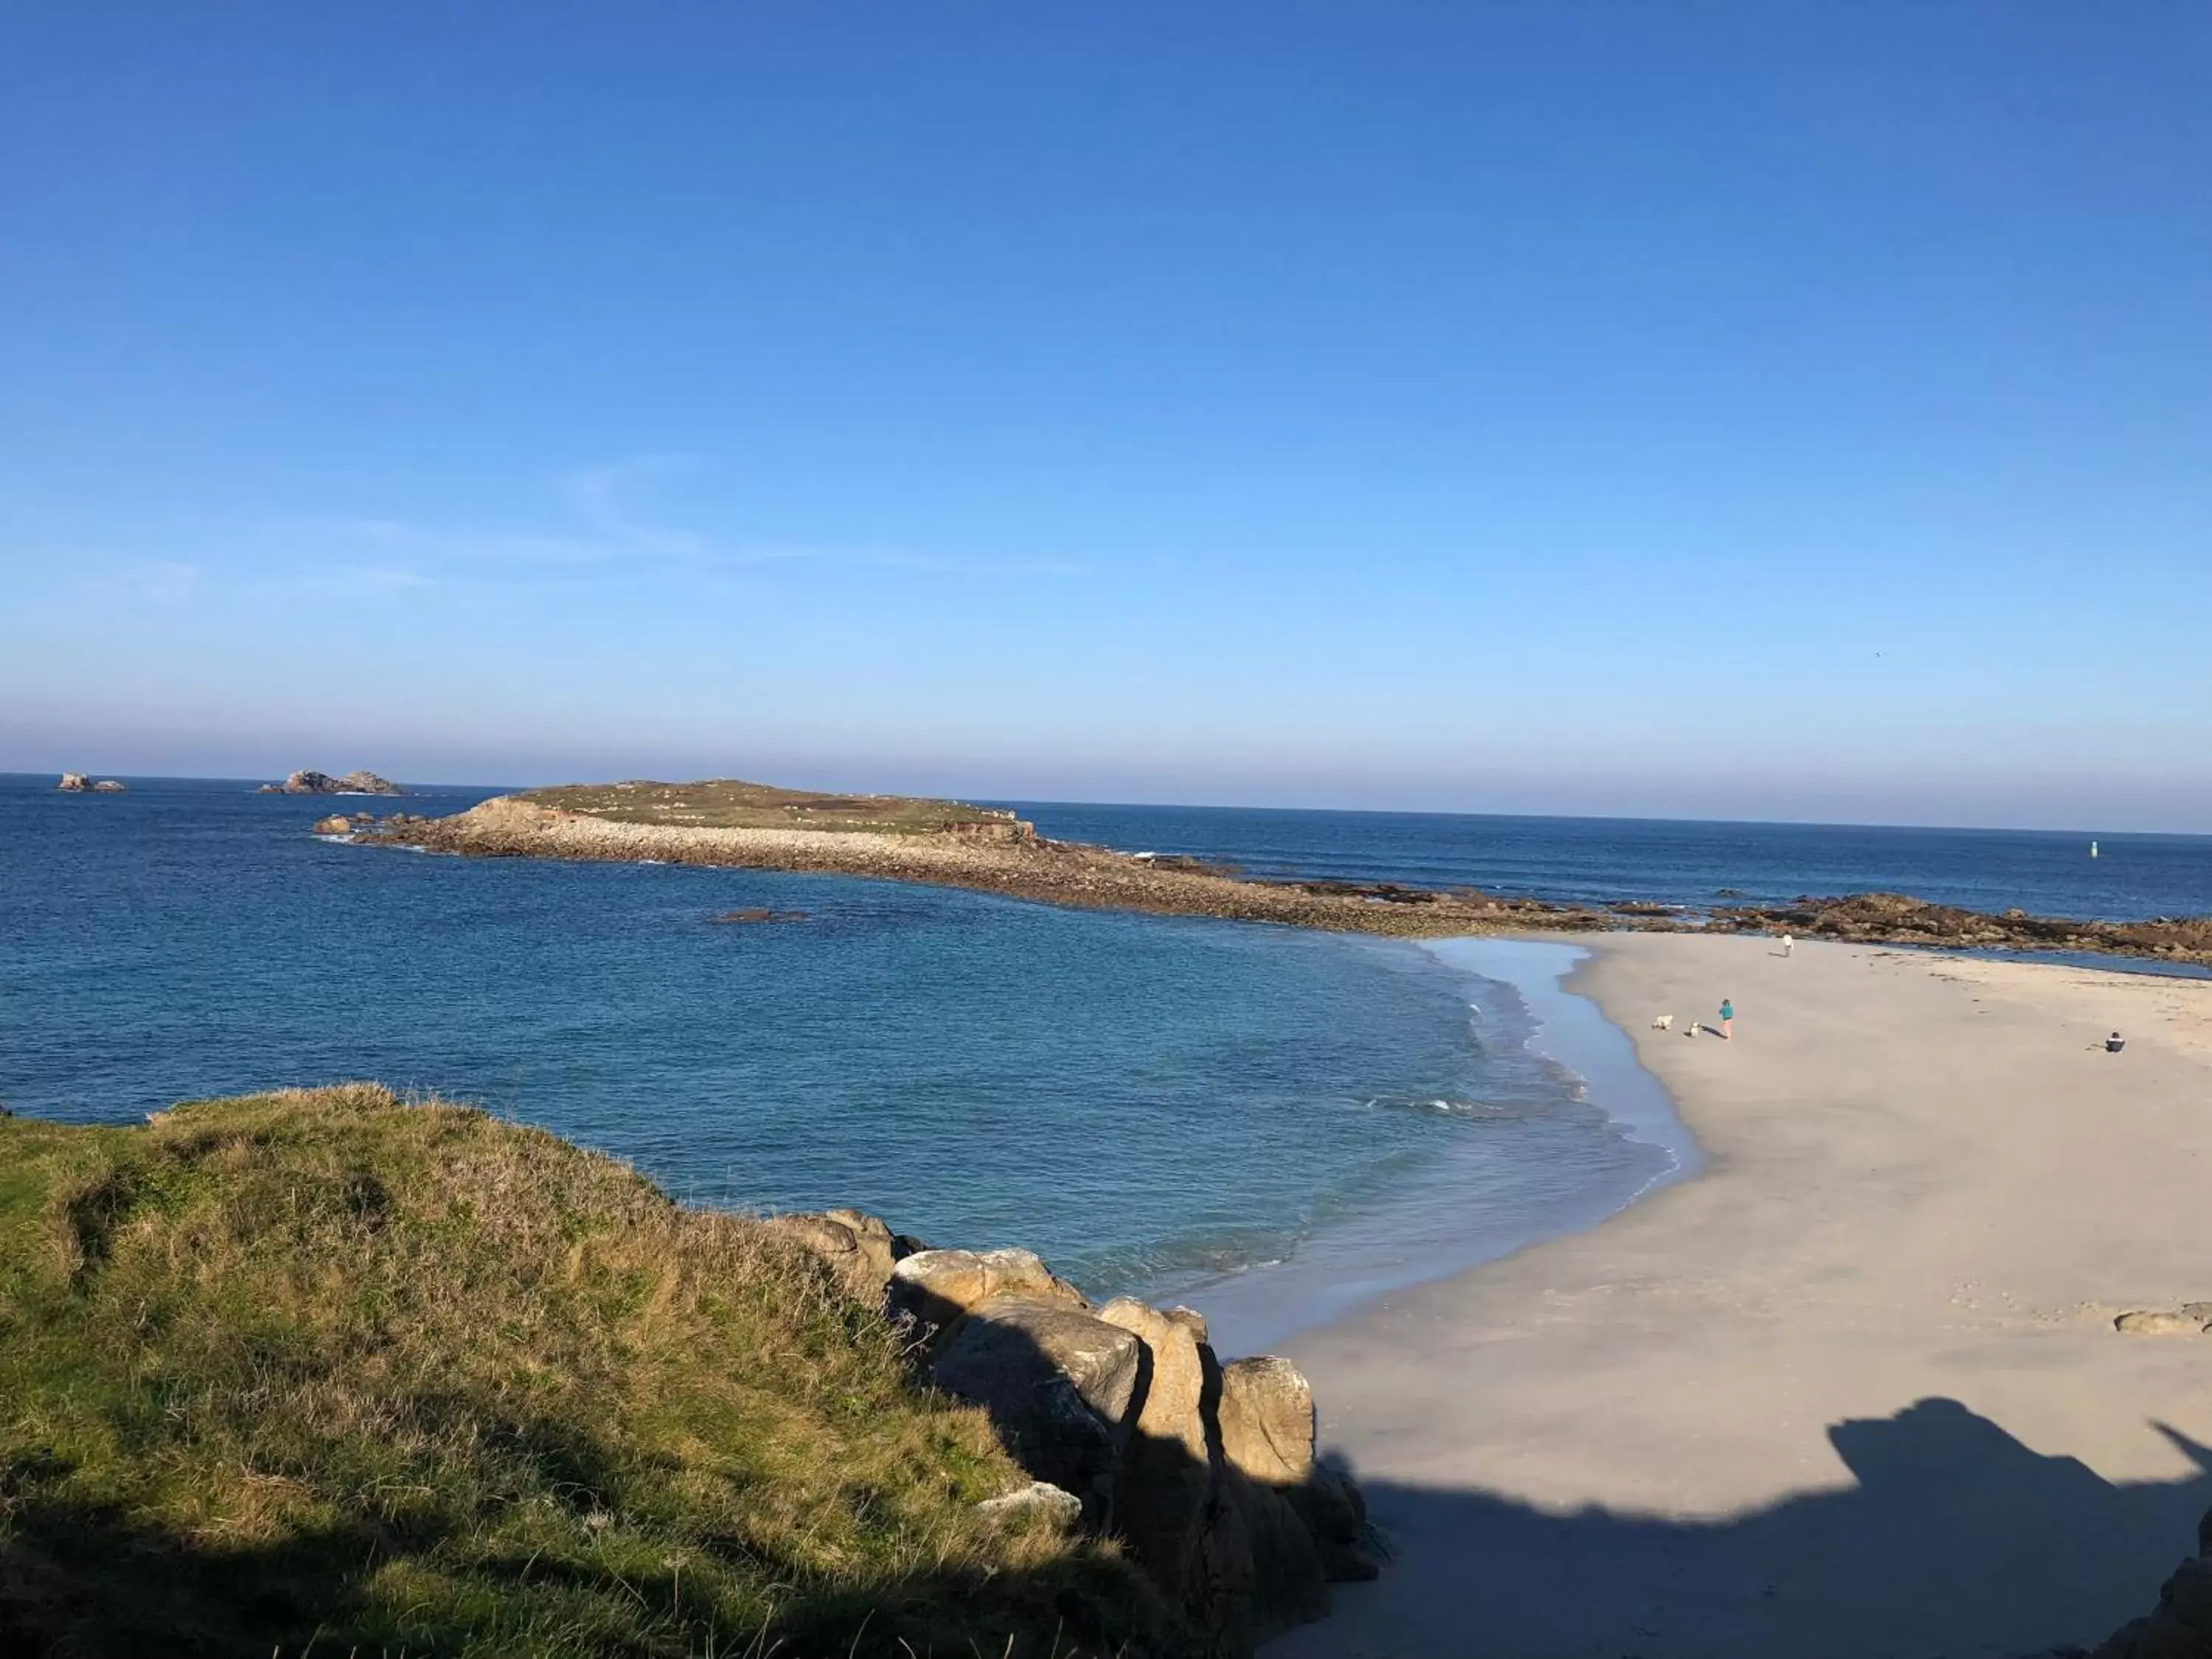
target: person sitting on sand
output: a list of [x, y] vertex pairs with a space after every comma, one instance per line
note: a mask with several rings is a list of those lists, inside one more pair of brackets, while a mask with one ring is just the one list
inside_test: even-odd
[[1720, 1035], [1725, 1039], [1732, 1040], [1732, 1024], [1734, 1015], [1732, 1000], [1724, 999], [1719, 1009]]

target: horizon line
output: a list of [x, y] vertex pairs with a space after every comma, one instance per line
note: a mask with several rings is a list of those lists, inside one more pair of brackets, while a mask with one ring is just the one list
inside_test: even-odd
[[[977, 793], [971, 795], [915, 795], [907, 791], [820, 790], [826, 794], [878, 793], [982, 805], [1285, 814], [1324, 813], [1362, 816], [1494, 819], [1529, 822], [1698, 824], [1752, 828], [1825, 829], [1943, 833], [2212, 841], [2212, 830], [2154, 830], [2086, 827], [2040, 827], [1995, 823], [1956, 823], [1778, 817], [1718, 817], [1665, 813], [1541, 812], [1376, 806], [1288, 806], [1181, 800], [1119, 800], [1019, 796]], [[260, 775], [227, 775], [121, 772], [101, 774], [88, 769], [86, 775], [106, 775], [128, 781], [255, 785], [275, 781]], [[393, 779], [404, 787], [502, 794], [561, 786], [556, 784]], [[724, 781], [730, 774], [713, 778], [630, 778], [605, 781], [677, 784]], [[43, 770], [0, 769], [0, 779], [40, 779], [61, 774], [49, 768]]]

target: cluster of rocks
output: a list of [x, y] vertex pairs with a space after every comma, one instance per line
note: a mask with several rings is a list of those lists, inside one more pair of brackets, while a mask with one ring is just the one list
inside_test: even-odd
[[2132, 955], [2212, 963], [2212, 917], [2160, 917], [2141, 921], [2117, 922], [2033, 916], [2015, 907], [1997, 915], [1936, 904], [1896, 894], [1863, 893], [1837, 898], [1803, 898], [1783, 906], [1726, 906], [1715, 908], [1707, 923], [1707, 931], [1776, 933], [1863, 943], [2036, 951], [2054, 950]]
[[94, 780], [85, 774], [69, 772], [63, 775], [57, 787], [58, 792], [73, 793], [125, 793], [127, 787], [121, 781], [111, 779]]
[[262, 785], [258, 793], [303, 795], [352, 794], [400, 795], [406, 792], [398, 785], [367, 770], [356, 770], [337, 777], [316, 770], [304, 769], [292, 772], [283, 782]]
[[2178, 1308], [2141, 1310], [2122, 1313], [2113, 1321], [2115, 1329], [2122, 1334], [2142, 1335], [2212, 1335], [2212, 1300], [2185, 1303]]
[[2075, 1648], [2057, 1650], [2049, 1659], [2212, 1659], [2212, 1511], [2198, 1523], [2197, 1555], [2183, 1560], [2161, 1588], [2159, 1602], [2152, 1613], [2130, 1622], [2094, 1650]]
[[1182, 1307], [1163, 1311], [1126, 1297], [1096, 1307], [1028, 1250], [931, 1249], [866, 1213], [842, 1210], [780, 1218], [769, 1224], [830, 1263], [848, 1293], [906, 1328], [919, 1370], [933, 1386], [983, 1407], [1032, 1484], [990, 1502], [994, 1511], [1043, 1513], [1121, 1542], [1184, 1621], [1202, 1653], [1227, 1658], [1328, 1612], [1329, 1583], [1373, 1578], [1382, 1553], [1352, 1479], [1316, 1459], [1314, 1405], [1307, 1381], [1287, 1359], [1268, 1357], [1219, 1362], [1200, 1315]]
[[933, 832], [958, 841], [985, 844], [1030, 844], [1037, 840], [1034, 823], [1018, 819], [1012, 811], [1002, 809], [981, 809], [989, 815], [980, 821], [958, 821], [944, 824]]

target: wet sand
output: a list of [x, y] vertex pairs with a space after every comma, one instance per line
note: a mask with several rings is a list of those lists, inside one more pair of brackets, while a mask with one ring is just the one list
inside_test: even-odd
[[[1571, 982], [1630, 1032], [1708, 1155], [1706, 1171], [1582, 1234], [1409, 1291], [1287, 1344], [1322, 1401], [1323, 1441], [1350, 1456], [1401, 1553], [1378, 1584], [1340, 1590], [1334, 1616], [1270, 1648], [1279, 1656], [1822, 1656], [2018, 1655], [2101, 1637], [2152, 1603], [2212, 1496], [2212, 1335], [2120, 1335], [2117, 1314], [2212, 1300], [2212, 983], [1802, 941], [1790, 959], [1768, 939], [1619, 934], [1584, 940], [1595, 955]], [[1684, 1034], [1726, 995], [1740, 1011], [1734, 1042]], [[2112, 1028], [2128, 1034], [2123, 1054], [2102, 1049]]]

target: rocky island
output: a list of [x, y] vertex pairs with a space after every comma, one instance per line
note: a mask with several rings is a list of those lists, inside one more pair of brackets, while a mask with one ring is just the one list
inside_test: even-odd
[[1794, 933], [1801, 937], [1953, 948], [2114, 954], [2212, 967], [2212, 917], [2166, 917], [2124, 923], [1985, 914], [1885, 893], [1802, 898], [1786, 905], [1722, 904], [1703, 912], [1635, 901], [1595, 907], [1384, 882], [1249, 879], [1226, 866], [1048, 839], [1007, 811], [902, 796], [823, 794], [729, 780], [676, 784], [644, 781], [542, 788], [492, 799], [459, 814], [434, 819], [404, 815], [353, 828], [356, 845], [400, 845], [474, 856], [641, 861], [843, 874], [961, 887], [1065, 906], [1199, 915], [1419, 939], [1537, 930]]
[[108, 779], [94, 781], [85, 774], [70, 772], [64, 774], [57, 786], [58, 793], [112, 793], [126, 792], [127, 786], [117, 780]]
[[1200, 915], [1413, 937], [1440, 937], [1516, 928], [1588, 928], [1624, 925], [1621, 919], [1584, 908], [1382, 884], [1255, 881], [1199, 860], [1148, 856], [1043, 837], [1011, 811], [900, 796], [823, 794], [729, 780], [678, 784], [641, 781], [596, 786], [562, 786], [495, 798], [458, 815], [438, 818], [399, 817], [356, 832], [356, 845], [402, 845], [477, 856], [538, 856], [838, 873], [966, 888], [1066, 906]]
[[304, 769], [292, 772], [283, 782], [262, 785], [258, 793], [301, 795], [368, 794], [398, 796], [407, 793], [401, 787], [368, 770], [356, 770], [337, 777], [316, 770]]

